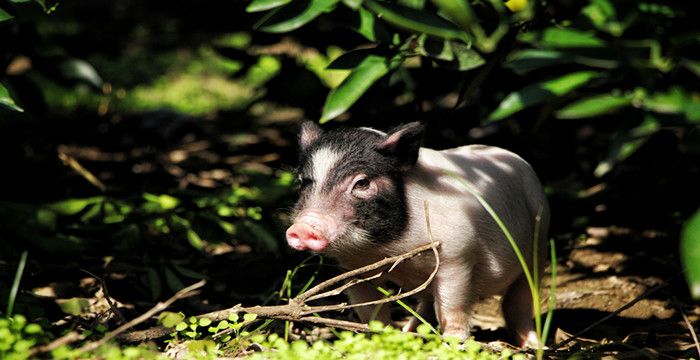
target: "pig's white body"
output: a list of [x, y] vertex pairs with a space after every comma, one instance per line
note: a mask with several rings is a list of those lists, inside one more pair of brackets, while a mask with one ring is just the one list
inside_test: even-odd
[[[418, 311], [426, 318], [434, 309], [444, 335], [466, 338], [470, 334], [469, 321], [473, 302], [488, 295], [503, 295], [502, 307], [506, 324], [521, 345], [537, 344], [532, 318], [532, 301], [528, 284], [513, 249], [497, 223], [467, 188], [466, 181], [484, 198], [502, 220], [532, 269], [534, 242], [538, 243], [539, 263], [536, 268], [542, 273], [549, 221], [549, 210], [541, 185], [529, 164], [513, 153], [496, 147], [475, 145], [440, 151], [419, 147], [423, 126], [417, 122], [402, 125], [387, 133], [365, 128], [347, 128], [325, 133], [313, 123], [304, 123], [300, 133], [300, 166], [298, 170], [300, 193], [291, 225], [286, 231], [287, 243], [294, 249], [323, 252], [335, 258], [347, 269], [360, 267], [390, 256], [405, 253], [429, 242], [424, 203], [428, 203], [433, 239], [440, 241], [440, 267], [433, 282], [420, 296]], [[428, 279], [435, 266], [434, 254], [427, 252], [394, 268], [385, 278], [408, 290], [416, 287]], [[363, 303], [383, 297], [371, 283], [361, 283], [347, 289], [352, 303]], [[356, 309], [362, 321], [371, 320], [375, 310], [367, 306]], [[386, 324], [392, 320], [386, 305], [375, 316]], [[539, 239], [534, 239], [537, 213], [541, 214]], [[418, 323], [414, 318], [404, 329], [412, 330]]]
[[[400, 239], [356, 253], [334, 254], [345, 268], [354, 268], [365, 265], [388, 256], [404, 253], [429, 242], [423, 202], [428, 202], [433, 239], [442, 242], [439, 250], [441, 265], [435, 279], [424, 295], [421, 312], [427, 314], [431, 299], [444, 334], [463, 338], [469, 334], [468, 318], [474, 301], [492, 295], [505, 295], [503, 308], [506, 321], [521, 342], [535, 342], [532, 326], [532, 304], [528, 287], [522, 269], [510, 244], [494, 220], [479, 202], [455, 176], [461, 177], [473, 186], [498, 214], [515, 240], [532, 270], [532, 254], [537, 213], [541, 211], [538, 270], [542, 273], [549, 220], [549, 209], [539, 181], [529, 164], [518, 156], [504, 149], [480, 145], [473, 145], [440, 151], [421, 147], [416, 167], [405, 177], [406, 198], [410, 216], [407, 229]], [[407, 290], [419, 285], [427, 279], [434, 267], [433, 253], [427, 252], [390, 272], [387, 278]], [[350, 293], [352, 302], [361, 302], [376, 298], [376, 291], [370, 286], [361, 286]], [[388, 311], [378, 315], [381, 320], [388, 321]]]

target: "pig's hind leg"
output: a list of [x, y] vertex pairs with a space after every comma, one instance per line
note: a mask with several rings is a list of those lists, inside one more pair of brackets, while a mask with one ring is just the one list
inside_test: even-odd
[[528, 283], [524, 274], [521, 274], [509, 287], [506, 293], [503, 297], [502, 308], [505, 321], [508, 328], [514, 336], [517, 344], [521, 347], [537, 347], [539, 342], [534, 328], [533, 311], [533, 303]]

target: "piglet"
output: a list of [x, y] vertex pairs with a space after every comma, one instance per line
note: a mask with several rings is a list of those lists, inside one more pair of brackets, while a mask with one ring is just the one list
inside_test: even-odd
[[[507, 326], [520, 346], [537, 345], [533, 322], [533, 306], [526, 278], [511, 246], [494, 220], [455, 175], [469, 182], [500, 216], [517, 243], [532, 271], [533, 243], [539, 241], [539, 259], [544, 259], [549, 218], [548, 204], [537, 176], [529, 164], [514, 153], [492, 146], [472, 145], [438, 151], [420, 146], [424, 126], [416, 122], [400, 126], [387, 133], [368, 128], [342, 128], [325, 132], [312, 121], [302, 125], [299, 137], [300, 153], [298, 170], [299, 198], [292, 215], [293, 223], [286, 231], [287, 242], [292, 248], [326, 254], [334, 258], [346, 269], [354, 269], [388, 257], [404, 253], [429, 242], [423, 202], [428, 201], [433, 238], [441, 242], [439, 253], [441, 264], [433, 282], [419, 296], [418, 312], [429, 317], [432, 307], [443, 335], [467, 339], [470, 333], [469, 319], [474, 302], [490, 295], [502, 295], [502, 309]], [[423, 283], [434, 269], [435, 258], [427, 254], [412, 259], [389, 272], [386, 279], [405, 289], [411, 289]], [[348, 289], [351, 303], [371, 301], [382, 297], [373, 284], [364, 283]], [[369, 322], [374, 308], [357, 308], [360, 321]], [[385, 306], [376, 313], [376, 319], [390, 324], [390, 310]], [[539, 237], [535, 239], [536, 217], [539, 211], [541, 216]], [[413, 330], [418, 322], [412, 318], [404, 329]], [[536, 264], [541, 274], [544, 264]]]

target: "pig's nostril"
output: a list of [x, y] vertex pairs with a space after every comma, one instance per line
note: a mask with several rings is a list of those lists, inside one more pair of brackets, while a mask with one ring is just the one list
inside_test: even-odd
[[323, 233], [311, 227], [309, 224], [299, 223], [291, 226], [286, 233], [288, 244], [293, 248], [299, 250], [305, 250], [307, 249], [315, 251], [321, 251], [327, 247], [328, 243]]

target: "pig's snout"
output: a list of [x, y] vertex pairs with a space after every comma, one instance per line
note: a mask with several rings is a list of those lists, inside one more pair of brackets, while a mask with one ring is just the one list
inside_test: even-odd
[[336, 232], [331, 230], [338, 228], [337, 224], [330, 218], [322, 214], [310, 213], [300, 215], [295, 221], [294, 224], [289, 227], [286, 232], [287, 243], [293, 248], [297, 250], [309, 250], [319, 252], [325, 250]]
[[320, 231], [305, 223], [295, 223], [287, 229], [286, 236], [288, 244], [293, 248], [297, 250], [310, 250], [319, 252], [324, 250], [328, 244], [328, 240]]

